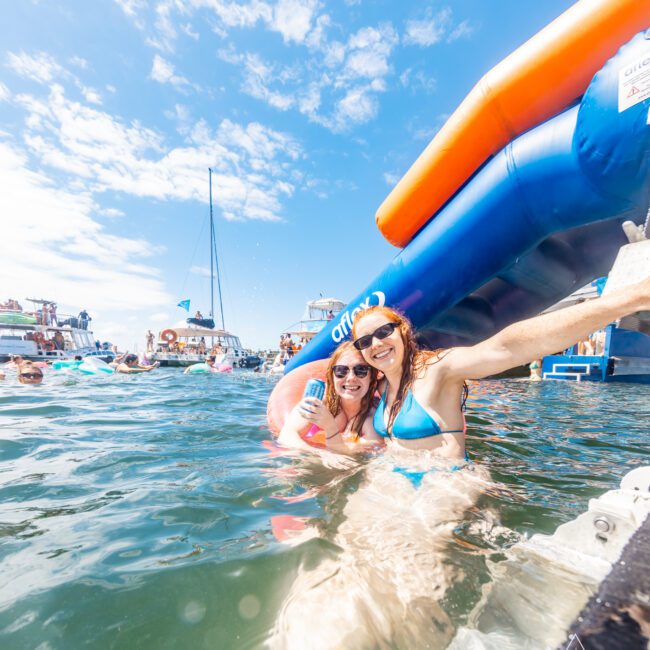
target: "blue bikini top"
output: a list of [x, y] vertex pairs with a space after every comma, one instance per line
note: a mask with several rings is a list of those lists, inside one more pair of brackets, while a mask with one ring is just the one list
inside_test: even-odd
[[[414, 397], [410, 389], [406, 395], [402, 406], [393, 424], [392, 437], [400, 439], [419, 439], [446, 433], [461, 433], [465, 430], [442, 431], [437, 423], [424, 409]], [[383, 437], [389, 437], [384, 417], [386, 388], [382, 396], [373, 418], [373, 425], [376, 432]]]

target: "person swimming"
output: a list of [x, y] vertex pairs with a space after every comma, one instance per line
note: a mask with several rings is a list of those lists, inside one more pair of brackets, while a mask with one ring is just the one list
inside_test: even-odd
[[373, 398], [377, 387], [377, 372], [365, 362], [361, 355], [349, 341], [340, 345], [335, 351], [329, 361], [326, 372], [326, 387], [323, 401], [313, 397], [304, 397], [290, 412], [278, 437], [278, 443], [287, 446], [313, 449], [304, 439], [306, 435], [320, 429], [324, 432], [325, 445], [328, 449], [345, 452], [350, 450], [349, 442], [363, 441], [376, 444], [382, 442], [382, 438], [375, 432], [372, 421], [374, 410]]
[[367, 363], [386, 377], [380, 386], [382, 400], [375, 415], [375, 429], [392, 443], [408, 450], [428, 450], [447, 458], [463, 458], [465, 454], [465, 425], [462, 408], [467, 391], [465, 381], [494, 375], [568, 347], [620, 317], [650, 308], [650, 277], [617, 293], [510, 325], [490, 338], [475, 345], [431, 352], [418, 349], [411, 324], [404, 315], [388, 307], [374, 306], [356, 314], [352, 328], [353, 344]]

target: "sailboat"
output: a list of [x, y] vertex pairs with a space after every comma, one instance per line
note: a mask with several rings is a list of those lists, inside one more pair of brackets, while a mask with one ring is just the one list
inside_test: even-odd
[[[257, 367], [262, 360], [244, 349], [238, 336], [226, 330], [225, 326], [218, 261], [212, 197], [212, 169], [209, 167], [210, 267], [210, 311], [209, 318], [198, 317], [188, 318], [184, 321], [160, 331], [155, 350], [150, 356], [151, 361], [159, 361], [161, 366], [175, 367], [192, 365], [204, 362], [208, 356], [215, 355], [217, 364], [226, 364], [235, 367]], [[217, 280], [220, 320], [221, 328], [216, 328], [215, 323], [214, 300], [215, 276]]]

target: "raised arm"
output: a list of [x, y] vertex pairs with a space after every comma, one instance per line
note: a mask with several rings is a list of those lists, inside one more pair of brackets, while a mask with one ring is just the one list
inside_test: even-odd
[[585, 338], [593, 332], [626, 315], [640, 311], [650, 309], [650, 278], [628, 287], [615, 295], [600, 298], [564, 309], [512, 324], [490, 338], [474, 346], [453, 349], [444, 357], [441, 368], [449, 380], [478, 379], [503, 372], [514, 367], [565, 349]]

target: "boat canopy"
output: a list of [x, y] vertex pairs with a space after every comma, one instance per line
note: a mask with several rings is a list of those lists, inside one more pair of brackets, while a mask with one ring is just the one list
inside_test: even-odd
[[174, 327], [170, 328], [176, 333], [178, 337], [182, 338], [219, 337], [234, 337], [234, 335], [229, 332], [222, 330], [193, 327], [188, 327]]
[[308, 302], [307, 305], [308, 309], [320, 310], [325, 311], [341, 311], [345, 306], [347, 304], [340, 300], [333, 298], [320, 298], [313, 301]]

